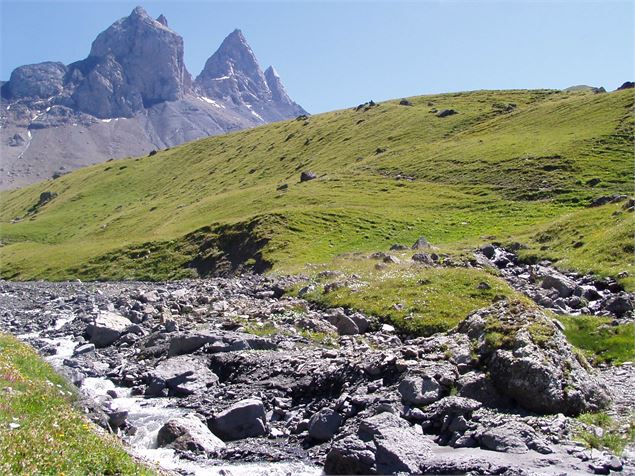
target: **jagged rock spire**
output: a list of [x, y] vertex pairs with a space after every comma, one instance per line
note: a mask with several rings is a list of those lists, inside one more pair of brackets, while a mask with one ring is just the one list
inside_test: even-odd
[[167, 27], [169, 27], [167, 19], [163, 14], [160, 14], [158, 18], [155, 20], [157, 21], [163, 25]]
[[92, 44], [91, 51], [88, 59], [77, 65], [82, 75], [76, 74], [78, 85], [73, 97], [80, 109], [98, 117], [111, 117], [130, 116], [142, 108], [161, 102], [181, 99], [189, 87], [190, 78], [183, 61], [183, 38], [167, 27], [167, 20], [161, 21], [152, 19], [142, 7], [136, 7], [128, 17], [120, 19], [99, 35]]

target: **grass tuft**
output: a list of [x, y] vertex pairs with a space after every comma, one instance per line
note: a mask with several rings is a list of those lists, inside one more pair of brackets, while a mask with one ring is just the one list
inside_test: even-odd
[[589, 360], [595, 363], [609, 363], [618, 364], [635, 359], [635, 323], [628, 323], [616, 325], [612, 325], [612, 319], [593, 316], [559, 316], [558, 318], [565, 328], [564, 332], [570, 343], [581, 350]]

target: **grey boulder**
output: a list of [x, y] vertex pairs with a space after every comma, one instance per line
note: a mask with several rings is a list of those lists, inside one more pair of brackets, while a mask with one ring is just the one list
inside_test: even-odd
[[420, 473], [422, 465], [430, 455], [430, 443], [409, 426], [404, 420], [391, 413], [382, 413], [361, 421], [357, 434], [350, 434], [336, 441], [332, 446], [326, 458], [324, 470], [327, 474], [375, 474]]
[[349, 317], [357, 326], [360, 333], [364, 333], [368, 330], [370, 326], [370, 322], [368, 318], [360, 313], [352, 313]]
[[305, 182], [313, 180], [317, 178], [317, 175], [314, 173], [310, 171], [304, 171], [301, 173], [300, 180], [301, 182]]
[[426, 419], [430, 425], [439, 427], [448, 421], [458, 417], [462, 417], [469, 420], [473, 412], [482, 407], [481, 403], [475, 400], [468, 398], [453, 396], [449, 396], [442, 399], [427, 407], [425, 413]]
[[412, 246], [411, 248], [414, 250], [421, 249], [428, 249], [432, 247], [425, 237], [421, 236], [417, 240]]
[[308, 433], [310, 438], [319, 441], [327, 441], [334, 436], [342, 422], [342, 417], [338, 413], [331, 409], [325, 408], [313, 415], [309, 422], [309, 426]]
[[494, 427], [480, 430], [473, 437], [480, 442], [481, 448], [499, 452], [514, 453], [527, 453], [530, 449], [543, 454], [548, 454], [554, 452], [543, 439], [539, 437], [533, 429], [529, 425], [519, 422], [510, 421]]
[[164, 392], [174, 396], [185, 396], [193, 394], [200, 394], [206, 391], [209, 387], [218, 383], [218, 376], [211, 371], [202, 361], [194, 357], [188, 356], [178, 356], [169, 358], [160, 363], [157, 367], [146, 376], [146, 380], [148, 384], [146, 388], [146, 395], [153, 396], [161, 396]]
[[184, 451], [190, 451], [196, 453], [212, 453], [225, 447], [225, 443], [212, 433], [207, 426], [198, 418], [193, 413], [185, 416], [171, 419], [160, 429], [157, 437], [158, 447], [168, 446], [174, 449]]
[[121, 336], [132, 323], [129, 319], [116, 313], [105, 311], [101, 311], [94, 321], [88, 328], [87, 332], [92, 343], [97, 347], [105, 347], [112, 344], [121, 337]]
[[614, 296], [613, 296], [607, 300], [606, 305], [606, 309], [614, 314], [619, 317], [623, 317], [630, 313], [632, 313], [634, 309], [634, 302], [632, 297], [627, 293], [620, 293]]
[[432, 377], [427, 376], [411, 376], [404, 378], [398, 386], [398, 390], [404, 402], [413, 405], [424, 405], [429, 404], [438, 400], [441, 398], [441, 385]]
[[335, 326], [337, 328], [338, 334], [343, 335], [355, 335], [360, 333], [360, 330], [355, 321], [340, 310], [336, 310], [327, 318], [328, 322]]
[[558, 293], [560, 297], [567, 297], [571, 296], [574, 292], [577, 286], [575, 282], [571, 279], [559, 273], [553, 273], [545, 277], [542, 283], [542, 287], [546, 289], [555, 289]]
[[245, 438], [261, 436], [267, 434], [266, 421], [266, 416], [264, 406], [261, 400], [255, 399], [246, 399], [238, 402], [222, 412], [214, 416], [210, 423], [210, 427], [214, 434], [226, 441], [236, 440]]
[[458, 113], [455, 110], [451, 109], [444, 109], [436, 113], [436, 116], [441, 118], [450, 116]]

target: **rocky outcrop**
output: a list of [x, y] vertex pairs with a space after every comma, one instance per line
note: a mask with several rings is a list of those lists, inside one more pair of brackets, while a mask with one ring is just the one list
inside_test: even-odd
[[528, 296], [539, 305], [558, 314], [612, 316], [624, 320], [635, 319], [635, 295], [624, 292], [622, 287], [614, 278], [603, 278], [571, 272], [558, 271], [547, 259], [534, 264], [523, 262], [514, 251], [490, 244], [483, 247], [476, 253], [476, 263], [485, 266], [493, 266], [499, 269], [502, 276], [512, 287]]
[[43, 62], [43, 63], [27, 65], [16, 68], [12, 73], [9, 82], [3, 86], [3, 95], [13, 100], [24, 99], [46, 99], [59, 94], [64, 90], [64, 80], [68, 70], [64, 64], [57, 62]]
[[607, 406], [609, 401], [608, 393], [586, 369], [588, 365], [573, 349], [557, 326], [539, 310], [528, 308], [520, 303], [501, 302], [486, 309], [475, 312], [459, 325], [458, 331], [466, 334], [475, 344], [481, 365], [486, 369], [492, 382], [500, 394], [509, 398], [525, 409], [540, 413], [563, 413], [569, 415], [597, 411]]

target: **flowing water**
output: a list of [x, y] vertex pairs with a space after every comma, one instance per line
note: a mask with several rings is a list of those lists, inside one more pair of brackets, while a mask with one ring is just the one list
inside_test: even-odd
[[[301, 462], [228, 463], [222, 460], [191, 461], [179, 457], [174, 450], [167, 448], [158, 448], [157, 437], [160, 428], [172, 418], [186, 414], [187, 410], [178, 407], [178, 398], [145, 398], [131, 395], [130, 389], [117, 386], [107, 378], [97, 378], [89, 377], [84, 380], [80, 389], [82, 393], [94, 400], [106, 397], [108, 390], [115, 391], [117, 397], [111, 399], [111, 408], [115, 410], [128, 412], [127, 421], [137, 430], [133, 436], [121, 435], [132, 453], [166, 470], [199, 476], [315, 476], [323, 474], [321, 468]], [[64, 359], [72, 357], [74, 348], [79, 344], [70, 336], [52, 338], [42, 337], [39, 331], [18, 336], [24, 340], [37, 338], [56, 348], [56, 353], [45, 358], [55, 369], [61, 369]], [[53, 329], [58, 330], [73, 319], [72, 314], [56, 319]]]

